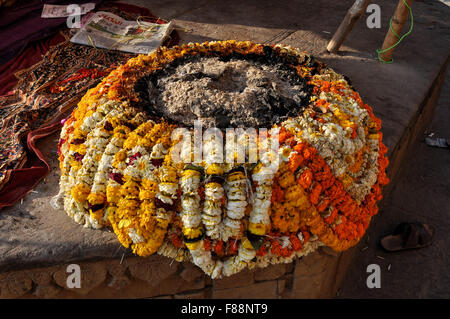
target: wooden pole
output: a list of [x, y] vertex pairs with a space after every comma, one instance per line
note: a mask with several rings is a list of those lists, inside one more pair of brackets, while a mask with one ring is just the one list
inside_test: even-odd
[[352, 6], [348, 11], [340, 25], [330, 41], [327, 46], [327, 51], [334, 53], [339, 50], [340, 47], [344, 41], [347, 36], [353, 28], [355, 24], [364, 13], [366, 9], [370, 2], [370, 0], [356, 0]]
[[[399, 2], [392, 21], [392, 28], [399, 36], [401, 32], [403, 27], [403, 26], [407, 19], [409, 15], [409, 10], [405, 4], [403, 0], [399, 0]], [[394, 45], [398, 41], [398, 37], [393, 33], [391, 29], [389, 29], [384, 40], [383, 45], [381, 50], [383, 51], [389, 48]], [[380, 57], [385, 61], [391, 61], [394, 48], [380, 54]], [[411, 7], [413, 0], [405, 0], [409, 7]]]

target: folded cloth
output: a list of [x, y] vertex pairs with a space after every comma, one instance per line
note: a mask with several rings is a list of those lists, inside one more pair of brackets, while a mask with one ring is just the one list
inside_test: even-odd
[[[0, 98], [0, 208], [14, 204], [35, 187], [48, 173], [50, 168], [45, 158], [34, 143], [37, 139], [47, 136], [60, 128], [58, 121], [64, 115], [69, 114], [87, 90], [100, 82], [102, 78], [119, 65], [124, 63], [136, 54], [101, 49], [74, 44], [69, 41], [69, 30], [65, 30], [60, 33], [65, 40], [50, 48], [40, 62], [22, 72], [15, 72], [19, 79], [13, 93]], [[115, 3], [109, 3], [97, 9], [111, 12], [129, 20], [141, 17], [144, 21], [164, 23], [161, 19], [154, 17], [149, 10], [131, 5]], [[170, 41], [166, 46], [176, 44], [178, 37], [172, 32]], [[57, 147], [55, 142], [55, 151]]]
[[6, 206], [12, 205], [19, 200], [34, 188], [50, 171], [50, 167], [45, 157], [35, 144], [38, 139], [49, 135], [61, 129], [62, 125], [60, 119], [58, 118], [47, 126], [28, 133], [27, 138], [27, 143], [28, 149], [32, 152], [32, 156], [27, 160], [27, 167], [8, 171], [7, 174], [12, 174], [13, 176], [0, 192], [0, 209]]

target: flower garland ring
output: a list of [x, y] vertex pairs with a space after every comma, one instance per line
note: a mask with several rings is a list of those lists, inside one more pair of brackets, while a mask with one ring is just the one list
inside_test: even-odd
[[[213, 278], [232, 275], [245, 268], [264, 267], [270, 264], [290, 262], [315, 250], [323, 244], [341, 252], [353, 246], [361, 239], [371, 220], [378, 210], [377, 203], [382, 197], [382, 187], [388, 183], [385, 170], [389, 162], [385, 156], [387, 149], [382, 143], [381, 122], [342, 76], [306, 54], [290, 47], [257, 44], [250, 42], [218, 41], [161, 48], [150, 54], [133, 58], [109, 74], [97, 87], [90, 89], [64, 124], [58, 146], [61, 175], [58, 199], [69, 216], [78, 223], [94, 228], [111, 227], [121, 244], [141, 257], [156, 253], [181, 261], [191, 261]], [[278, 141], [279, 152], [269, 155], [279, 160], [278, 170], [271, 172], [267, 171], [265, 156], [259, 157], [255, 163], [225, 164], [212, 149], [212, 140], [203, 140], [205, 158], [197, 163], [175, 163], [172, 154], [181, 141], [172, 139], [175, 130], [183, 126], [192, 131], [192, 120], [204, 116], [208, 126], [240, 125], [261, 127], [269, 125], [266, 138]], [[222, 105], [208, 107], [216, 102], [205, 94], [203, 99], [196, 99], [194, 92], [203, 92], [202, 86], [220, 98]], [[234, 116], [238, 103], [243, 103], [246, 116]], [[191, 111], [182, 114], [175, 106], [187, 102]], [[169, 92], [184, 92], [178, 98]], [[192, 152], [183, 155], [192, 158]]]

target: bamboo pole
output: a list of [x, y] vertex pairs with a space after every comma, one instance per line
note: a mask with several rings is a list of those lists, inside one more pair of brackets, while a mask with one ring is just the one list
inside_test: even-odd
[[334, 53], [339, 50], [340, 47], [350, 32], [353, 28], [355, 24], [364, 13], [366, 9], [370, 2], [370, 0], [356, 0], [352, 6], [348, 11], [335, 33], [330, 41], [327, 46], [327, 51]]
[[[400, 34], [409, 14], [409, 10], [405, 4], [403, 0], [399, 0], [399, 2], [392, 21], [392, 28], [398, 35]], [[389, 29], [385, 37], [381, 51], [388, 49], [393, 46], [398, 41], [398, 37], [393, 33], [391, 29]], [[385, 61], [391, 61], [394, 48], [380, 54], [381, 58]], [[405, 0], [407, 4], [411, 7], [413, 0]]]

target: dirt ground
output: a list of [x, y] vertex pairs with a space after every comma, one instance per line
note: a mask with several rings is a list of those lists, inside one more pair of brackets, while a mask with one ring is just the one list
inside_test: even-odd
[[[342, 298], [450, 298], [450, 256], [449, 252], [450, 242], [450, 172], [450, 149], [431, 147], [424, 142], [424, 137], [432, 132], [437, 137], [450, 138], [450, 74], [448, 71], [441, 94], [432, 122], [418, 141], [410, 158], [406, 159], [402, 170], [393, 191], [389, 195], [385, 207], [374, 219], [365, 240], [359, 244], [359, 251], [355, 257], [337, 297]], [[418, 221], [429, 224], [435, 228], [436, 234], [432, 246], [420, 249], [391, 253], [385, 252], [379, 244], [379, 239], [393, 230], [398, 223], [412, 221]], [[366, 271], [368, 264], [378, 264], [381, 268], [381, 288], [367, 289], [366, 280], [369, 275]]]

